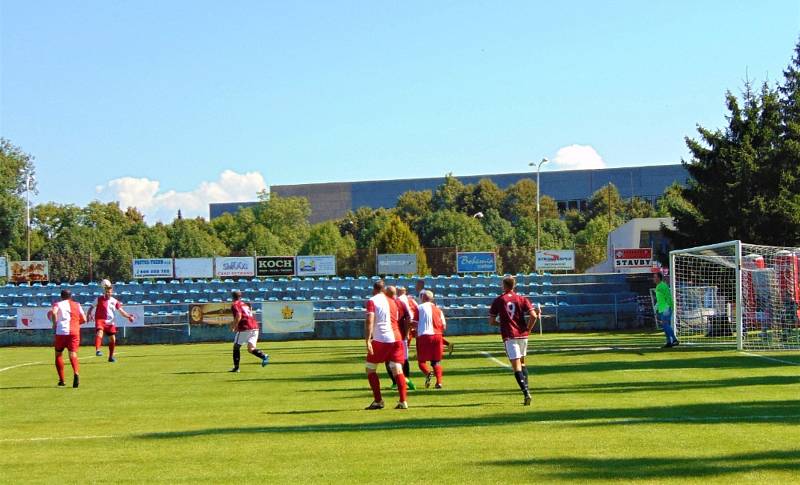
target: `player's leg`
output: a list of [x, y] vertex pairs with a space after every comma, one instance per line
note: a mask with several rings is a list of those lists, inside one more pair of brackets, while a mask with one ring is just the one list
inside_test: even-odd
[[395, 390], [397, 386], [397, 383], [394, 376], [392, 372], [388, 361], [384, 363], [385, 369], [387, 374], [391, 380], [392, 384], [390, 389]]
[[104, 332], [108, 337], [108, 341], [109, 353], [108, 362], [116, 362], [116, 359], [114, 355], [116, 347], [116, 334], [117, 332], [116, 327], [113, 323], [105, 326]]
[[95, 348], [96, 356], [102, 356], [103, 354], [101, 350], [103, 335], [103, 328], [101, 327], [96, 327], [95, 344]]
[[443, 369], [440, 361], [434, 361], [436, 360], [430, 362], [433, 369], [433, 372], [436, 378], [436, 382], [435, 387], [437, 389], [441, 389], [443, 385]]
[[521, 360], [521, 366], [525, 382], [526, 387], [530, 388], [529, 387], [529, 381], [528, 368], [525, 361], [526, 357], [527, 356], [523, 356], [520, 360]]
[[435, 389], [441, 389], [442, 387], [443, 370], [441, 364], [443, 357], [444, 337], [439, 334], [433, 336], [434, 345], [431, 350], [432, 352], [430, 356], [431, 363], [436, 379]]
[[240, 354], [241, 343], [239, 342], [240, 334], [243, 332], [236, 332], [234, 338], [232, 353], [233, 367], [229, 372], [239, 372]]
[[448, 356], [452, 356], [454, 349], [454, 343], [451, 342], [446, 339], [445, 340], [444, 337], [442, 341], [444, 346], [448, 349]]
[[379, 378], [376, 371], [377, 364], [372, 362], [366, 361], [366, 374], [373, 396], [373, 402], [367, 407], [364, 409], [371, 410], [382, 409], [384, 405], [381, 394]]
[[407, 339], [402, 341], [404, 352], [404, 360], [402, 365], [402, 369], [405, 377], [408, 390], [416, 390], [416, 387], [410, 379], [410, 367], [408, 359], [409, 352]]
[[398, 384], [399, 398], [399, 402], [395, 409], [408, 409], [407, 398], [407, 393], [408, 391], [407, 382], [403, 371], [401, 362], [397, 361], [390, 362], [390, 367]]
[[[55, 348], [55, 365], [59, 379], [58, 386], [64, 386], [64, 368], [63, 351], [63, 347], [59, 347], [59, 343], [56, 341]], [[55, 337], [58, 339], [58, 336]]]
[[252, 330], [248, 333], [248, 337], [247, 344], [248, 352], [261, 360], [262, 367], [266, 366], [269, 362], [269, 355], [263, 352], [257, 348], [258, 334], [258, 330]]
[[525, 356], [527, 348], [527, 339], [508, 339], [505, 343], [506, 352], [513, 370], [515, 379], [524, 396], [524, 405], [530, 405], [531, 399], [526, 380], [522, 368], [522, 358]]
[[80, 373], [79, 362], [77, 352], [79, 344], [79, 336], [70, 336], [74, 338], [72, 338], [70, 344], [68, 348], [70, 362], [73, 372], [73, 388], [79, 387], [79, 371]]

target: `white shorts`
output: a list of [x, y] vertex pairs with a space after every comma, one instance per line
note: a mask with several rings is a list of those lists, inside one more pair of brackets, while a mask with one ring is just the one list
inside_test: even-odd
[[526, 338], [518, 338], [516, 339], [509, 339], [504, 342], [505, 350], [508, 357], [511, 360], [519, 359], [524, 357], [527, 355], [528, 339]]
[[233, 342], [238, 345], [250, 344], [255, 347], [257, 343], [258, 339], [259, 331], [258, 329], [252, 329], [254, 330], [237, 331]]

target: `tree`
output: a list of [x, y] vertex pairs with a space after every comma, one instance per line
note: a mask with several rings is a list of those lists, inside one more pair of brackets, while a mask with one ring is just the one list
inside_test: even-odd
[[625, 221], [625, 216], [626, 204], [622, 199], [617, 189], [612, 183], [605, 185], [593, 193], [588, 202], [587, 221], [599, 217], [605, 217], [609, 221], [613, 221], [617, 219], [621, 221]]
[[282, 244], [288, 249], [290, 254], [296, 254], [308, 237], [310, 228], [309, 217], [311, 212], [310, 203], [306, 197], [281, 197], [275, 194], [267, 194], [263, 192], [259, 194], [261, 201], [252, 208], [256, 221], [278, 237]]
[[35, 190], [35, 180], [32, 178], [35, 172], [33, 157], [12, 144], [6, 138], [0, 138], [0, 253], [10, 249], [12, 242], [16, 237], [18, 241], [25, 229], [24, 223], [25, 211], [25, 202], [23, 195], [26, 189], [26, 180], [29, 175], [32, 179], [31, 190]]
[[464, 211], [469, 215], [473, 215], [480, 212], [484, 214], [492, 210], [499, 211], [506, 193], [496, 185], [491, 179], [483, 178], [477, 184], [465, 186], [464, 205]]
[[300, 249], [299, 254], [306, 255], [331, 255], [336, 254], [341, 247], [343, 242], [343, 238], [334, 222], [329, 221], [312, 226], [310, 230], [308, 238]]
[[576, 255], [576, 270], [580, 272], [603, 261], [607, 258], [607, 246], [608, 234], [616, 227], [615, 222], [621, 222], [619, 219], [609, 224], [607, 217], [596, 217], [588, 222], [585, 228], [575, 235]]
[[460, 250], [469, 251], [475, 251], [494, 250], [495, 242], [484, 230], [482, 225], [476, 218], [450, 210], [442, 210], [433, 213], [424, 219], [421, 225], [422, 227], [421, 240], [426, 247], [456, 247]]
[[464, 211], [463, 205], [467, 190], [463, 183], [456, 178], [451, 173], [447, 173], [444, 183], [437, 187], [433, 194], [431, 203], [434, 210], [439, 210]]
[[484, 216], [480, 220], [484, 229], [493, 239], [497, 245], [504, 246], [509, 246], [513, 245], [515, 229], [511, 222], [503, 218], [500, 214], [499, 210], [495, 208], [491, 208], [484, 212]]
[[226, 255], [228, 251], [224, 244], [213, 234], [210, 225], [202, 218], [195, 219], [177, 219], [167, 228], [169, 242], [165, 249], [164, 257], [184, 258], [189, 257], [208, 257], [218, 255]]
[[[536, 219], [536, 209], [537, 187], [535, 182], [530, 179], [522, 179], [517, 182], [506, 189], [505, 196], [501, 204], [501, 215], [510, 221], [515, 223], [522, 218], [527, 217]], [[556, 201], [550, 197], [539, 194], [540, 220], [559, 217]]]
[[628, 220], [636, 218], [647, 218], [656, 216], [656, 212], [652, 205], [647, 201], [639, 197], [633, 197], [625, 203], [625, 219]]
[[418, 224], [420, 220], [429, 215], [432, 210], [432, 193], [429, 189], [425, 191], [407, 191], [400, 195], [395, 210], [400, 218], [413, 229], [418, 230]]

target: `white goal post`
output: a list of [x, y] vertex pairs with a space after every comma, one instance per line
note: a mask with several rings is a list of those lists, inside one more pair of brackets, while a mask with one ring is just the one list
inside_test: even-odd
[[800, 248], [751, 245], [737, 240], [710, 245], [670, 251], [670, 283], [673, 301], [672, 325], [678, 338], [682, 343], [701, 344], [735, 344], [739, 350], [769, 351], [774, 350], [800, 350]]

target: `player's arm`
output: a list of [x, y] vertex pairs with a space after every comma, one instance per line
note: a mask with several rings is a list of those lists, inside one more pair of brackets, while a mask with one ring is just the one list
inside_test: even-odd
[[51, 322], [53, 330], [54, 328], [55, 330], [56, 322], [56, 316], [55, 314], [58, 308], [54, 306], [48, 311], [47, 316], [48, 320]]
[[235, 332], [238, 327], [239, 322], [242, 320], [242, 314], [235, 307], [232, 312], [233, 314], [233, 318], [231, 326], [231, 331]]
[[440, 310], [442, 309], [437, 307], [439, 311], [442, 324], [443, 333], [446, 332], [447, 324], [445, 316], [442, 310]]
[[526, 314], [527, 320], [526, 320], [528, 332], [531, 332], [535, 325], [538, 320], [540, 320], [540, 313], [535, 306], [528, 301], [526, 307], [527, 311]]
[[373, 338], [374, 318], [375, 318], [374, 313], [371, 312], [366, 315], [365, 321], [365, 336], [366, 346], [369, 354], [373, 354], [372, 343]]
[[87, 319], [89, 321], [93, 321], [94, 319], [95, 304], [91, 304], [88, 309], [86, 313]]
[[127, 312], [123, 309], [121, 304], [118, 301], [117, 308], [117, 309], [122, 316], [129, 320], [129, 322], [133, 322], [135, 316]]

